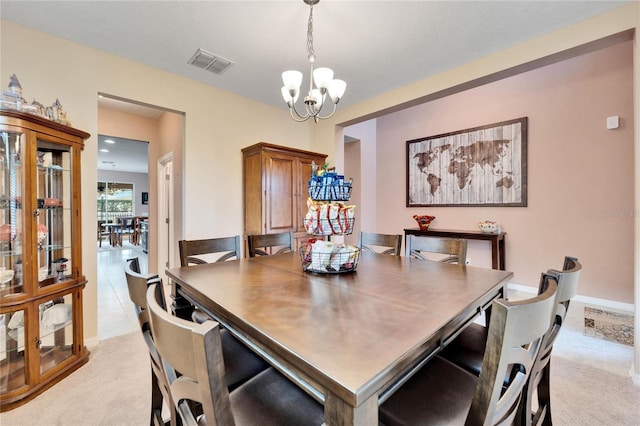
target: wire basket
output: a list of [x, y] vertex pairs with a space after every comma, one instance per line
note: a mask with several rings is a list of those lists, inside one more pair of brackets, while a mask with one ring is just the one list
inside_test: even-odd
[[328, 274], [334, 274], [352, 272], [356, 270], [359, 258], [360, 249], [353, 246], [345, 246], [336, 252], [329, 252], [325, 251], [315, 252], [309, 247], [301, 247], [299, 249], [303, 270], [309, 272]]
[[348, 201], [350, 198], [352, 188], [350, 183], [339, 184], [336, 180], [334, 184], [325, 184], [309, 185], [308, 191], [311, 198], [318, 201]]
[[309, 235], [321, 236], [344, 235], [352, 235], [355, 218], [336, 218], [334, 219], [323, 219], [307, 221], [305, 223], [305, 229]]

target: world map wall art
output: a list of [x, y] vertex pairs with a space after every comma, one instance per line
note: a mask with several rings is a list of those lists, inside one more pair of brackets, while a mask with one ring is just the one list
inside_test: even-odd
[[482, 206], [527, 207], [527, 117], [516, 119], [474, 128], [407, 141], [407, 207], [440, 206]]

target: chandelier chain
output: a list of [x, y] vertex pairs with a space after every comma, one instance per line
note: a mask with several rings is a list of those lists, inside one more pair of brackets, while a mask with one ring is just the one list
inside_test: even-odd
[[310, 12], [308, 21], [307, 42], [308, 57], [312, 62], [315, 58], [313, 43], [313, 3], [310, 6]]

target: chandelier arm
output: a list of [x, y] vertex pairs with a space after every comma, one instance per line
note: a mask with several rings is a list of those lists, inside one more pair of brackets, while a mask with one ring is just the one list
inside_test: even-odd
[[[327, 119], [332, 117], [335, 113], [337, 109], [337, 104], [333, 104], [333, 109], [331, 113], [330, 114], [326, 116], [322, 116], [320, 115], [320, 111], [318, 111], [318, 114], [314, 115], [314, 119], [315, 119], [317, 123], [317, 119]], [[324, 108], [324, 103], [323, 106]]]
[[289, 107], [291, 117], [297, 122], [303, 122], [307, 120], [310, 116], [309, 114], [304, 115], [300, 115], [295, 107], [294, 103], [291, 107]]

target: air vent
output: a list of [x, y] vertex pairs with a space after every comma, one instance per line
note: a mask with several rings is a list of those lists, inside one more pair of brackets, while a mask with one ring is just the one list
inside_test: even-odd
[[193, 65], [199, 68], [204, 69], [211, 72], [219, 75], [223, 73], [227, 68], [234, 64], [234, 62], [211, 53], [201, 49], [198, 49], [188, 62], [188, 63]]

